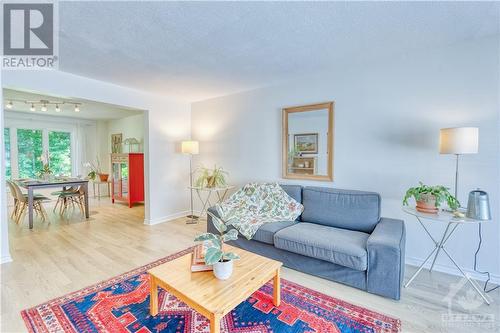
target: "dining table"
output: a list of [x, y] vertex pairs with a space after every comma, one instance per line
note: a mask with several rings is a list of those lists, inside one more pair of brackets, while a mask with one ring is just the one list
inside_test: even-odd
[[34, 191], [44, 188], [53, 188], [55, 187], [60, 188], [64, 191], [71, 187], [82, 187], [84, 194], [84, 199], [85, 217], [89, 218], [88, 181], [87, 179], [71, 178], [54, 178], [52, 179], [20, 179], [16, 181], [17, 185], [27, 190], [28, 200], [29, 229], [33, 229]]

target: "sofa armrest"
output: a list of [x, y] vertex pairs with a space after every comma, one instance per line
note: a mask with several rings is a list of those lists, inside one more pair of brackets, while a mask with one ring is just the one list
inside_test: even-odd
[[[210, 214], [207, 214], [207, 232], [213, 233], [215, 234], [219, 234], [219, 232], [215, 227], [212, 221], [212, 218]], [[220, 217], [215, 207], [215, 206], [208, 208], [208, 212], [212, 213], [214, 216], [219, 217]]]
[[381, 218], [374, 230], [367, 240], [368, 264], [367, 273], [367, 291], [380, 295], [398, 300], [400, 299], [401, 287], [404, 279], [405, 259], [405, 246], [406, 234], [404, 221], [395, 219], [385, 218]]

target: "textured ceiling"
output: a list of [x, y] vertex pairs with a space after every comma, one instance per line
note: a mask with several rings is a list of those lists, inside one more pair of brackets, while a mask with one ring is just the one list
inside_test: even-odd
[[227, 94], [290, 80], [294, 78], [356, 63], [356, 61], [375, 60], [422, 49], [432, 48], [491, 35], [499, 35], [499, 3], [445, 2], [235, 2], [60, 2], [60, 69], [71, 73], [193, 101]]
[[[81, 119], [104, 120], [118, 119], [143, 113], [141, 111], [132, 109], [103, 103], [73, 98], [67, 98], [60, 96], [49, 96], [8, 89], [3, 89], [4, 104], [13, 101], [14, 108], [10, 109], [4, 108], [5, 111], [22, 112], [32, 114], [40, 114], [53, 116], [77, 118]], [[47, 111], [40, 111], [41, 104], [36, 106], [36, 111], [30, 111], [31, 105], [20, 101], [38, 101], [42, 100], [57, 101], [66, 100], [81, 103], [80, 112], [74, 112], [74, 106], [70, 105], [60, 105], [61, 111], [56, 113], [55, 109], [55, 105], [49, 105]]]

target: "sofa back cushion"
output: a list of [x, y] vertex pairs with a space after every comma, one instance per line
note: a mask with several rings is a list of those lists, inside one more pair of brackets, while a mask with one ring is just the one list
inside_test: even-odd
[[297, 201], [297, 202], [302, 203], [302, 186], [300, 185], [294, 185], [280, 184], [280, 187], [291, 197]]
[[[302, 204], [302, 188], [304, 188], [300, 185], [294, 185], [280, 184], [280, 187], [291, 197], [298, 202]], [[302, 216], [298, 216], [296, 220], [296, 221], [300, 221]]]
[[380, 211], [381, 199], [379, 193], [361, 191], [347, 190], [319, 187], [304, 187], [302, 191], [302, 195], [304, 210], [301, 216], [301, 221], [336, 227], [346, 229], [371, 233], [374, 229], [380, 219]]

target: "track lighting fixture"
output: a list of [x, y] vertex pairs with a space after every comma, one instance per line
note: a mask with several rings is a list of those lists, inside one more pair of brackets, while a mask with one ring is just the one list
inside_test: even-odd
[[41, 106], [40, 109], [42, 112], [46, 112], [51, 105], [55, 105], [54, 112], [62, 112], [62, 105], [67, 104], [74, 105], [74, 112], [80, 112], [80, 106], [83, 104], [69, 100], [59, 100], [55, 101], [47, 100], [41, 99], [43, 100], [24, 100], [10, 99], [5, 105], [5, 109], [12, 109], [14, 105], [13, 102], [19, 103], [26, 104], [30, 105], [29, 110], [33, 112], [36, 111], [36, 106], [39, 105]]

